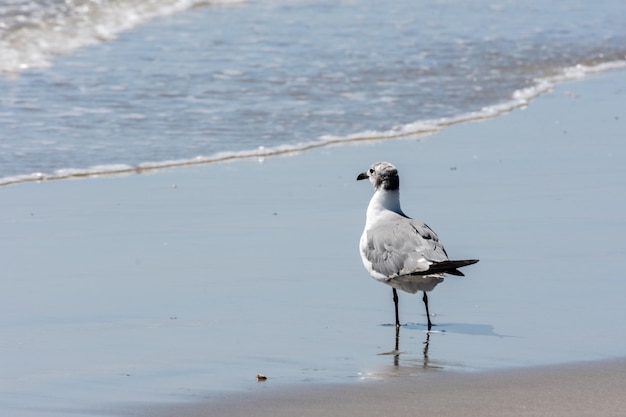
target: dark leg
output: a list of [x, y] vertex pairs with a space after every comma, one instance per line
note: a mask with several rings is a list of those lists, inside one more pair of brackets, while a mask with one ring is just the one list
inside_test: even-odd
[[400, 355], [399, 348], [400, 327], [396, 325], [395, 340], [395, 348], [393, 352], [394, 352], [394, 366], [398, 367], [399, 365], [399, 353]]
[[400, 327], [399, 317], [398, 310], [398, 297], [397, 292], [395, 288], [393, 288], [393, 299], [395, 306], [395, 315], [396, 325], [396, 329], [399, 329]]
[[432, 327], [429, 310], [428, 303], [428, 299], [426, 291], [424, 291], [423, 294], [423, 301], [425, 305], [426, 309], [427, 318], [428, 322], [428, 330], [430, 331]]

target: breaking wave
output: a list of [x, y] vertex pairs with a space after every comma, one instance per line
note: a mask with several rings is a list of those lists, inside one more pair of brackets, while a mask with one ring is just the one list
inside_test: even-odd
[[260, 147], [251, 150], [234, 152], [220, 152], [212, 155], [183, 159], [149, 162], [132, 165], [118, 164], [94, 166], [86, 169], [62, 169], [49, 173], [36, 173], [0, 178], [0, 187], [16, 183], [109, 175], [133, 174], [169, 168], [213, 163], [250, 158], [264, 158], [301, 152], [321, 147], [367, 141], [376, 141], [405, 138], [433, 134], [451, 125], [494, 118], [520, 108], [524, 108], [534, 99], [543, 94], [550, 92], [556, 84], [582, 78], [591, 74], [613, 70], [626, 69], [626, 60], [617, 60], [594, 65], [577, 65], [565, 68], [557, 74], [546, 78], [537, 79], [532, 86], [514, 91], [509, 100], [456, 116], [418, 121], [394, 127], [386, 131], [364, 131], [344, 136], [324, 135], [313, 141], [297, 144], [282, 145], [274, 147]]
[[132, 29], [152, 19], [170, 15], [201, 6], [243, 2], [234, 0], [70, 0], [63, 1], [53, 0], [40, 0], [34, 1], [19, 0], [0, 3], [0, 69], [0, 73], [16, 73], [30, 69], [47, 67], [55, 56], [72, 53], [80, 48], [115, 39], [121, 33]]

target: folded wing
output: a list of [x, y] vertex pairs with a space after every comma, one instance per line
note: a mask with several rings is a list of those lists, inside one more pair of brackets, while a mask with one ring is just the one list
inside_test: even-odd
[[403, 275], [424, 275], [442, 273], [453, 273], [460, 265], [449, 263], [454, 261], [449, 261], [444, 248], [435, 232], [425, 224], [417, 220], [398, 215], [393, 221], [386, 221], [373, 227], [367, 231], [361, 246], [363, 256], [371, 265], [372, 270], [388, 278], [392, 278]]

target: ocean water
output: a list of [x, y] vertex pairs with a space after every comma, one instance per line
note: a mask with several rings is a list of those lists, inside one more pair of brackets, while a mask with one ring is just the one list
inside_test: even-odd
[[626, 4], [621, 0], [581, 1], [425, 1], [416, 6], [412, 1], [227, 1], [159, 0], [145, 1], [49, 0], [29, 1], [15, 0], [0, 3], [0, 185], [24, 181], [209, 162], [224, 159], [267, 155], [345, 141], [402, 136], [436, 129], [462, 121], [498, 115], [525, 104], [534, 97], [549, 90], [555, 82], [622, 65], [626, 56]]

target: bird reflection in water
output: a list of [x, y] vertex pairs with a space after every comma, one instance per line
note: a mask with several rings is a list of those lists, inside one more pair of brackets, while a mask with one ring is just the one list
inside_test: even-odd
[[[394, 349], [391, 351], [378, 354], [381, 355], [386, 355], [393, 356], [393, 363], [394, 367], [400, 367], [400, 355], [401, 353], [399, 345], [400, 345], [400, 327], [396, 327]], [[431, 331], [427, 331], [425, 341], [424, 339], [422, 352], [423, 358], [422, 362], [423, 368], [428, 368], [432, 366], [429, 363], [429, 351]]]

